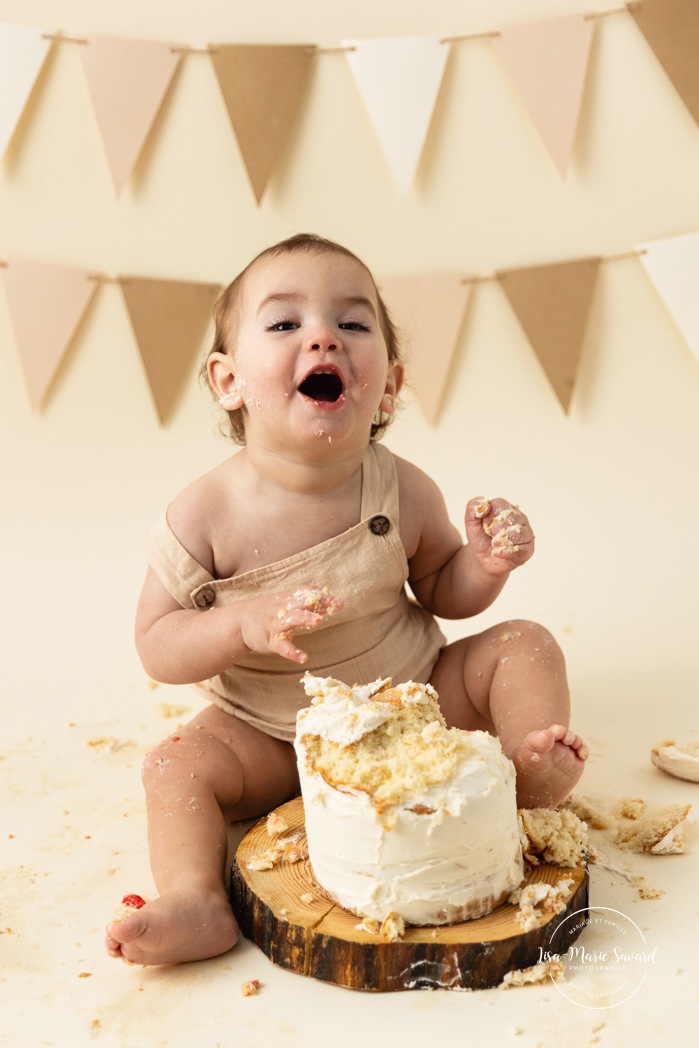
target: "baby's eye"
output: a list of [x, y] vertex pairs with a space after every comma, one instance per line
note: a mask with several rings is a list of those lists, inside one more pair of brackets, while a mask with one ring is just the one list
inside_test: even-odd
[[298, 326], [296, 322], [291, 320], [279, 320], [268, 326], [267, 330], [272, 331], [279, 331], [279, 332], [291, 330]]
[[347, 322], [341, 322], [339, 325], [340, 329], [347, 330], [363, 331], [368, 332], [369, 328], [366, 324], [356, 321], [349, 321]]

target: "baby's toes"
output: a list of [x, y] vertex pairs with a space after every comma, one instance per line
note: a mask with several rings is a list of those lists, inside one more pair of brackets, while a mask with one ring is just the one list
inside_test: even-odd
[[524, 746], [535, 753], [542, 753], [550, 750], [553, 746], [556, 740], [550, 729], [542, 729], [540, 730], [535, 730], [527, 734], [524, 740]]
[[589, 750], [583, 739], [579, 735], [572, 733], [569, 734], [573, 734], [573, 739], [569, 742], [566, 737], [565, 743], [573, 749], [581, 760], [586, 760], [589, 755]]

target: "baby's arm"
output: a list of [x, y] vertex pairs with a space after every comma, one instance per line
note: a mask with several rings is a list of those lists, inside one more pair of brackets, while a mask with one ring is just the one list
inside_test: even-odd
[[207, 609], [183, 609], [168, 592], [153, 571], [149, 569], [139, 601], [136, 620], [136, 646], [144, 668], [153, 679], [166, 683], [193, 683], [211, 678], [229, 668], [252, 651], [277, 654], [298, 663], [306, 663], [308, 655], [293, 643], [291, 638], [295, 630], [313, 629], [342, 607], [342, 600], [319, 588], [301, 587], [292, 592], [267, 595]]
[[409, 464], [398, 460], [401, 495], [401, 531], [406, 535], [406, 549], [410, 567], [409, 582], [418, 601], [433, 613], [445, 618], [464, 618], [476, 615], [491, 605], [501, 591], [510, 572], [533, 554], [534, 538], [526, 516], [501, 498], [485, 505], [482, 499], [470, 499], [466, 509], [465, 523], [467, 539], [466, 545], [449, 519], [441, 492], [430, 478]]

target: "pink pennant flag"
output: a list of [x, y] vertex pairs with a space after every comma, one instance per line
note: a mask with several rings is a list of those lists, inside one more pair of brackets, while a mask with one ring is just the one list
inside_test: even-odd
[[29, 26], [10, 24], [0, 24], [0, 156], [4, 155], [19, 122], [51, 46], [51, 41], [46, 40], [43, 30]]
[[680, 332], [699, 362], [699, 232], [692, 232], [639, 245], [642, 265], [668, 310]]
[[11, 319], [31, 404], [34, 409], [40, 409], [97, 286], [96, 281], [89, 279], [88, 271], [34, 261], [22, 261], [11, 258], [2, 272]]
[[155, 41], [99, 36], [90, 36], [87, 44], [79, 49], [116, 192], [118, 196], [135, 166], [182, 56], [172, 44]]
[[596, 21], [581, 14], [506, 28], [492, 42], [510, 74], [522, 99], [538, 129], [561, 174], [565, 175], [573, 149], [587, 73], [589, 57]]
[[341, 45], [348, 48], [347, 60], [401, 192], [407, 195], [412, 185], [428, 133], [450, 50], [438, 37], [405, 37], [392, 39], [344, 40]]
[[445, 273], [432, 273], [385, 278], [380, 281], [381, 294], [408, 345], [407, 360], [407, 383], [414, 391], [429, 423], [433, 426], [437, 424], [452, 363], [472, 286], [461, 274]]

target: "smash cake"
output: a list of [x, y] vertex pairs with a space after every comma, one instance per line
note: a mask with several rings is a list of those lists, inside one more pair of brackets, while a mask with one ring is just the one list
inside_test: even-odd
[[298, 713], [295, 739], [310, 861], [317, 884], [337, 903], [363, 918], [384, 922], [390, 915], [413, 925], [440, 925], [484, 916], [505, 900], [523, 881], [523, 862], [516, 804], [514, 766], [504, 755], [498, 740], [486, 732], [449, 729], [439, 709], [437, 692], [429, 685], [409, 682], [393, 686], [390, 678], [352, 687], [331, 678], [321, 678], [306, 674], [302, 682], [312, 704]]

